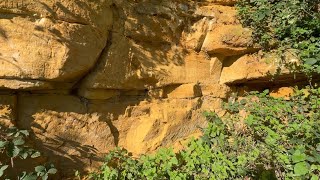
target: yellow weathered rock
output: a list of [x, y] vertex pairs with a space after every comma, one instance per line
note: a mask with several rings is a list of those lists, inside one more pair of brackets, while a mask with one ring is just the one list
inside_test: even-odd
[[[112, 23], [112, 12], [107, 1], [58, 1], [51, 1], [47, 0], [37, 1], [30, 0], [24, 1], [7, 0], [0, 3], [0, 13], [2, 13], [0, 20], [0, 78], [4, 79], [27, 80], [33, 80], [63, 82], [72, 82], [77, 80], [87, 73], [95, 64], [102, 50], [105, 46], [107, 41], [108, 33]], [[21, 85], [17, 87], [11, 87], [11, 89], [21, 89]]]
[[254, 46], [253, 41], [251, 37], [252, 33], [250, 29], [243, 28], [241, 25], [212, 25], [209, 29], [209, 30], [204, 41], [202, 48], [202, 50], [207, 52], [211, 54], [221, 54], [225, 56], [243, 55], [244, 54], [256, 51], [258, 50], [253, 47]]
[[[189, 138], [202, 136], [199, 127], [205, 127], [207, 123], [203, 115], [203, 111], [212, 111], [222, 116], [225, 112], [220, 105], [234, 92], [241, 92], [243, 88], [242, 83], [246, 84], [247, 93], [256, 82], [270, 87], [270, 75], [276, 71], [277, 56], [263, 56], [259, 53], [251, 54], [259, 49], [252, 41], [251, 30], [242, 27], [237, 17], [237, 12], [234, 6], [236, 0], [171, 1], [137, 0], [7, 0], [0, 2], [0, 122], [9, 125], [16, 124], [19, 128], [30, 130], [33, 135], [30, 138], [32, 144], [43, 153], [44, 158], [57, 165], [62, 180], [74, 175], [73, 169], [86, 170], [96, 167], [99, 163], [99, 158], [117, 146], [125, 147], [136, 156], [153, 152], [160, 147], [174, 146], [175, 150], [181, 149]], [[287, 96], [289, 91], [281, 88], [272, 92], [274, 96]], [[288, 70], [279, 75], [287, 82]], [[292, 56], [286, 55], [292, 63], [298, 61]]]
[[290, 98], [294, 93], [294, 88], [292, 87], [281, 87], [279, 88], [273, 88], [270, 93], [271, 98], [272, 97], [279, 98], [284, 98], [285, 100], [289, 100]]
[[202, 95], [202, 93], [201, 88], [199, 84], [183, 84], [185, 85], [181, 85], [174, 89], [170, 92], [167, 95], [167, 97], [172, 99], [177, 98], [181, 99], [186, 98], [190, 98], [201, 97]]
[[[279, 57], [273, 54], [267, 54], [263, 56], [256, 54], [250, 54], [239, 57], [235, 56], [236, 57], [231, 57], [225, 60], [224, 63], [220, 79], [220, 83], [232, 84], [236, 84], [250, 82], [257, 82], [255, 83], [264, 82], [269, 82], [275, 74], [276, 81], [284, 81], [287, 83], [294, 80], [295, 77], [293, 75], [288, 69], [282, 66], [278, 66]], [[276, 74], [279, 68], [281, 70], [279, 74]]]

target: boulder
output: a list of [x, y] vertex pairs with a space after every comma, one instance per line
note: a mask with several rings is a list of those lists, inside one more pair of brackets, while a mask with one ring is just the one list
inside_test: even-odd
[[[50, 1], [46, 0], [38, 1], [16, 1], [10, 0], [3, 1], [0, 5], [0, 53], [0, 79], [11, 79], [25, 81], [29, 81], [72, 82], [76, 81], [87, 73], [95, 64], [101, 52], [107, 43], [108, 33], [112, 23], [112, 13], [108, 1]], [[16, 88], [12, 86], [11, 89], [19, 89], [24, 86], [17, 86]]]
[[177, 87], [172, 90], [168, 90], [171, 92], [168, 92], [167, 97], [172, 99], [173, 98], [177, 98], [181, 99], [186, 98], [190, 98], [201, 97], [202, 95], [201, 86], [200, 88], [199, 84], [184, 84]]
[[[300, 80], [306, 82], [307, 77], [304, 74], [291, 71], [288, 67], [283, 65], [278, 65], [281, 60], [279, 56], [275, 53], [268, 53], [266, 54], [256, 53], [254, 54], [249, 54], [242, 56], [236, 56], [228, 58], [224, 60], [223, 67], [220, 79], [220, 83], [231, 84], [239, 84], [243, 83], [252, 84], [258, 86], [265, 86], [272, 84], [281, 84], [285, 86], [295, 81], [297, 84]], [[283, 61], [291, 63], [292, 57], [285, 54]], [[317, 76], [314, 77], [317, 79]], [[293, 60], [296, 61], [296, 59]]]
[[202, 48], [202, 50], [210, 54], [220, 54], [226, 56], [244, 55], [244, 54], [257, 51], [259, 49], [252, 46], [254, 46], [253, 42], [252, 37], [251, 38], [252, 33], [250, 29], [244, 28], [240, 25], [219, 25], [213, 24], [209, 29], [209, 30], [204, 41]]

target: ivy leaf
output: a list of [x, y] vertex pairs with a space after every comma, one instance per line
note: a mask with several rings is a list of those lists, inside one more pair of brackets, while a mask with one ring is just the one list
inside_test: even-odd
[[32, 154], [31, 157], [32, 158], [36, 158], [40, 156], [41, 156], [40, 152], [36, 152]]
[[319, 61], [317, 59], [313, 58], [306, 58], [305, 61], [305, 63], [312, 66], [313, 65], [317, 63]]
[[34, 174], [32, 173], [27, 174], [26, 172], [23, 172], [23, 175], [19, 178], [22, 180], [37, 180], [38, 177]]
[[48, 174], [47, 173], [42, 176], [42, 180], [47, 180], [48, 178]]
[[29, 132], [26, 130], [22, 130], [19, 132], [25, 135], [25, 136], [29, 136]]
[[25, 142], [23, 139], [24, 138], [16, 138], [12, 141], [15, 146], [23, 145]]
[[7, 155], [11, 158], [17, 157], [18, 156], [20, 152], [20, 148], [19, 148], [16, 146], [10, 145], [7, 150]]
[[27, 159], [28, 155], [28, 154], [29, 153], [25, 152], [21, 155], [22, 159]]
[[48, 170], [48, 174], [56, 174], [57, 173], [57, 169], [53, 168], [52, 168]]
[[0, 166], [0, 177], [2, 177], [4, 173], [4, 172], [8, 167], [8, 165], [3, 165], [5, 166]]
[[35, 172], [43, 172], [46, 168], [45, 167], [40, 165], [41, 166], [36, 166], [35, 168]]
[[316, 162], [316, 159], [314, 157], [310, 156], [308, 156], [307, 159], [308, 162]]
[[20, 136], [20, 132], [16, 132], [14, 135], [14, 137], [19, 137]]
[[318, 176], [314, 175], [312, 175], [311, 180], [319, 180]]
[[295, 164], [294, 168], [294, 172], [295, 174], [300, 176], [302, 175], [306, 175], [309, 171], [309, 164], [305, 162], [301, 162], [296, 164]]
[[266, 15], [265, 13], [261, 12], [258, 14], [257, 20], [260, 21], [264, 19]]
[[316, 72], [320, 74], [320, 67], [319, 65], [316, 69]]
[[13, 133], [8, 133], [7, 136], [10, 137], [11, 136], [15, 134]]
[[292, 161], [295, 163], [301, 162], [306, 160], [307, 157], [306, 154], [300, 152], [300, 150], [296, 150], [292, 156]]
[[313, 150], [312, 155], [316, 161], [316, 162], [320, 163], [320, 154], [318, 152], [314, 151]]
[[21, 150], [20, 148], [16, 147], [14, 147], [14, 148], [12, 156], [13, 155], [12, 157], [14, 157], [18, 156]]
[[318, 144], [316, 148], [317, 151], [320, 152], [320, 144]]
[[0, 141], [0, 148], [4, 148], [8, 143], [7, 141]]

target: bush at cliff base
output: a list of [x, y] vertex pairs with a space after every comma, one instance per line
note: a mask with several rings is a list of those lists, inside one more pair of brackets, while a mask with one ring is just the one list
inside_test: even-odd
[[203, 137], [199, 139], [195, 139], [190, 142], [185, 149], [176, 154], [170, 149], [162, 149], [153, 155], [146, 155], [142, 156], [138, 159], [132, 158], [131, 154], [125, 150], [119, 148], [109, 154], [99, 172], [92, 173], [90, 177], [97, 180], [104, 179], [143, 179], [172, 179], [176, 180], [193, 179], [215, 179], [219, 180], [224, 179], [308, 179], [319, 180], [320, 172], [320, 89], [307, 88], [302, 90], [296, 90], [295, 94], [288, 101], [281, 98], [272, 98], [267, 90], [262, 93], [253, 92], [248, 94], [245, 98], [230, 98], [228, 103], [224, 104], [224, 108], [229, 112], [222, 118], [217, 117], [214, 113], [207, 113], [205, 114], [209, 122], [208, 127], [203, 130]]

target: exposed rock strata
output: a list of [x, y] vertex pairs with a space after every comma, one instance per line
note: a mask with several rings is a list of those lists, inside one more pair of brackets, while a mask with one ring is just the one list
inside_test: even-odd
[[32, 137], [35, 146], [43, 151], [45, 156], [57, 165], [62, 177], [72, 175], [71, 169], [89, 169], [95, 166], [102, 155], [117, 146], [125, 147], [136, 155], [151, 152], [162, 146], [174, 145], [176, 149], [183, 147], [183, 142], [192, 136], [198, 137], [201, 133], [199, 128], [207, 125], [202, 113], [209, 110], [224, 114], [219, 105], [236, 89], [226, 86], [249, 82], [267, 82], [270, 78], [269, 74], [276, 70], [276, 64], [265, 60], [257, 55], [258, 47], [253, 44], [250, 30], [242, 27], [236, 17], [235, 0], [170, 1], [142, 0], [65, 0], [61, 1], [53, 0], [3, 0], [0, 4], [0, 122], [6, 125], [15, 125], [32, 131]]

